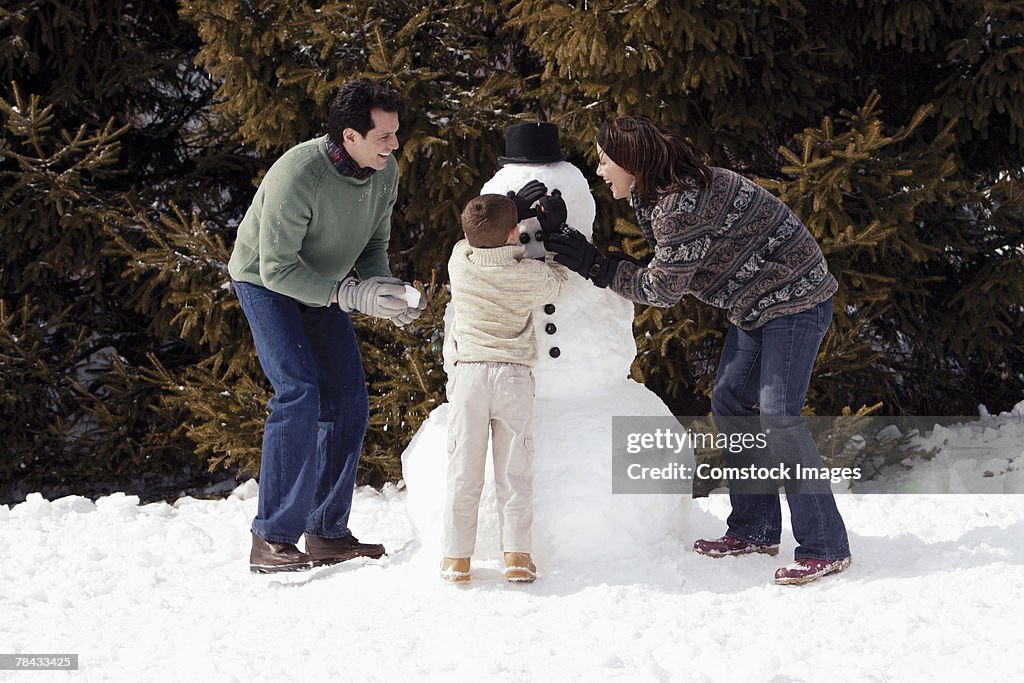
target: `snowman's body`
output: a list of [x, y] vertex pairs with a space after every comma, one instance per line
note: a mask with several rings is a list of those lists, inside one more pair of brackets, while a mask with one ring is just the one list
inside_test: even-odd
[[[572, 272], [559, 298], [533, 311], [539, 358], [533, 370], [536, 380], [534, 440], [534, 556], [545, 570], [576, 563], [642, 555], [682, 527], [687, 506], [680, 495], [612, 495], [612, 416], [671, 416], [671, 412], [655, 394], [627, 377], [637, 350], [632, 332], [633, 305], [610, 290], [598, 288]], [[447, 403], [434, 410], [402, 456], [409, 514], [421, 548], [433, 557], [439, 555], [447, 465]], [[591, 240], [595, 206], [587, 181], [578, 168], [564, 161], [550, 164], [509, 164], [484, 185], [480, 194], [513, 192], [532, 179], [541, 180], [550, 191], [558, 189], [567, 205], [568, 223]], [[491, 469], [481, 501], [476, 556], [483, 559], [500, 555]], [[533, 217], [520, 223], [528, 257], [544, 257], [545, 249], [537, 237], [539, 225]], [[446, 314], [446, 329], [450, 327], [452, 307]], [[451, 359], [445, 357], [445, 369], [451, 371]]]

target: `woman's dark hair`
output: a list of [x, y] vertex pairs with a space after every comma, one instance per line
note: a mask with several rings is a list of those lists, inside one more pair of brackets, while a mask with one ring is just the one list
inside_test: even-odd
[[386, 81], [361, 78], [346, 82], [332, 100], [329, 107], [328, 122], [328, 132], [332, 139], [340, 145], [345, 128], [352, 128], [364, 136], [372, 129], [374, 124], [371, 117], [371, 109], [377, 109], [398, 114], [400, 118], [404, 116], [406, 104], [403, 96]]
[[641, 200], [646, 203], [656, 201], [659, 194], [707, 187], [712, 180], [711, 172], [707, 165], [708, 157], [678, 135], [662, 132], [649, 120], [643, 117], [624, 116], [608, 120], [602, 126], [598, 135], [598, 145], [607, 157], [635, 177], [636, 188]]

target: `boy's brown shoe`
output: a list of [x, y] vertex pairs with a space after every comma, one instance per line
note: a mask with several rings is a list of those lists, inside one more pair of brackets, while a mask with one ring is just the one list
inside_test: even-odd
[[445, 557], [442, 562], [440, 568], [440, 575], [443, 580], [454, 583], [468, 582], [470, 579], [470, 558], [453, 558]]
[[313, 557], [298, 550], [296, 546], [291, 544], [268, 541], [252, 533], [252, 544], [250, 554], [250, 572], [255, 573], [268, 573], [306, 571], [313, 568], [314, 564]]
[[535, 581], [537, 568], [533, 562], [529, 553], [507, 552], [504, 555], [506, 567], [504, 573], [505, 579], [510, 582], [520, 583], [531, 583]]

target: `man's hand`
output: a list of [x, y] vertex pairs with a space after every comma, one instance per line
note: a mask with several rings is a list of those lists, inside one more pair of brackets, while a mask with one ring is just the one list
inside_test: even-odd
[[545, 196], [539, 201], [537, 209], [537, 219], [544, 234], [545, 241], [553, 234], [562, 232], [562, 226], [566, 224], [567, 218], [567, 208], [559, 192], [555, 189], [550, 196]]
[[390, 321], [399, 327], [403, 327], [408, 324], [419, 318], [426, 306], [426, 299], [421, 293], [415, 305], [408, 305], [406, 300], [407, 308], [402, 312], [392, 317]]
[[533, 204], [547, 193], [546, 185], [535, 179], [525, 184], [518, 192], [509, 191], [506, 196], [513, 200], [516, 206], [517, 212], [517, 221], [520, 222], [527, 218], [535, 216], [536, 212], [532, 207]]
[[361, 282], [350, 276], [340, 283], [337, 295], [337, 302], [342, 311], [357, 312], [379, 318], [391, 318], [406, 311], [408, 305], [404, 298], [405, 286], [401, 280], [391, 277], [375, 276]]
[[594, 246], [581, 235], [577, 236], [555, 233], [550, 235], [546, 241], [547, 249], [555, 253], [554, 260], [593, 282], [596, 286], [604, 288], [611, 283], [618, 265], [618, 261], [601, 255]]

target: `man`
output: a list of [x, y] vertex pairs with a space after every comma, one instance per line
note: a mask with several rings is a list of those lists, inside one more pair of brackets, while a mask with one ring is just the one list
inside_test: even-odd
[[[346, 83], [329, 106], [328, 135], [295, 145], [272, 165], [262, 182], [240, 226], [228, 269], [251, 330], [261, 366], [274, 388], [263, 439], [258, 512], [252, 526], [251, 572], [260, 573], [303, 570], [362, 556], [376, 558], [385, 554], [382, 545], [360, 543], [347, 528], [358, 461], [370, 413], [360, 353], [349, 315], [356, 312], [405, 324], [418, 317], [421, 309], [407, 305], [403, 281], [390, 277], [387, 250], [398, 182], [397, 163], [392, 154], [398, 147], [399, 120], [405, 105], [401, 95], [384, 82], [360, 79]], [[301, 534], [305, 536], [305, 553], [295, 547]]]

